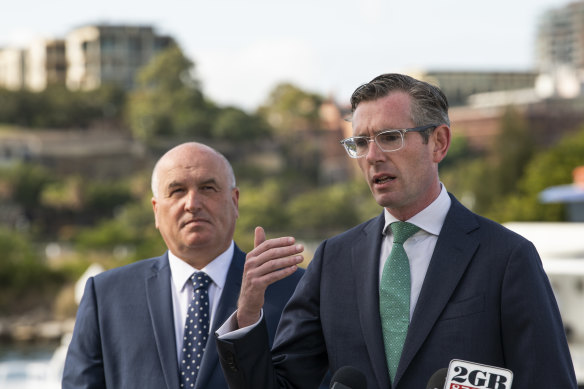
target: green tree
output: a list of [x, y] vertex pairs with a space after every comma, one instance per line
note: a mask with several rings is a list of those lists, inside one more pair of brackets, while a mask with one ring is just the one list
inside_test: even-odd
[[[455, 145], [453, 140], [455, 161], [441, 165], [441, 178], [451, 192], [455, 193], [468, 206], [478, 213], [489, 215], [492, 209], [511, 193], [517, 192], [519, 179], [523, 176], [525, 168], [535, 153], [535, 144], [528, 124], [523, 115], [513, 107], [507, 108], [500, 121], [500, 130], [494, 141], [491, 153], [477, 153], [473, 155], [459, 139]], [[446, 160], [451, 157], [450, 152]]]
[[5, 188], [8, 195], [8, 199], [22, 207], [27, 215], [31, 217], [39, 212], [39, 206], [42, 192], [46, 186], [55, 180], [48, 170], [39, 165], [35, 165], [23, 163], [14, 166], [6, 168], [0, 171], [0, 182]]
[[566, 221], [563, 204], [542, 204], [539, 198], [540, 193], [545, 189], [553, 186], [570, 184], [573, 180], [572, 176], [573, 168], [584, 165], [584, 126], [579, 132], [566, 136], [554, 146], [544, 152], [538, 153], [530, 162], [525, 169], [525, 173], [518, 183], [517, 193], [511, 194], [501, 201], [494, 205], [491, 217], [503, 222], [508, 221]]
[[254, 231], [256, 226], [262, 226], [268, 234], [281, 233], [290, 233], [288, 226], [289, 222], [285, 207], [287, 193], [284, 185], [277, 179], [268, 179], [258, 184], [254, 183], [247, 183], [243, 182], [239, 185], [240, 189], [239, 210], [239, 217], [237, 221], [235, 234], [235, 240], [241, 245], [243, 250], [249, 250], [253, 249], [253, 241]]
[[63, 85], [50, 85], [43, 91], [35, 92], [26, 90], [16, 91], [11, 91], [0, 89], [0, 122], [39, 129], [54, 128], [88, 128], [97, 121], [105, 121], [117, 123], [120, 119], [125, 100], [125, 93], [120, 87], [112, 85], [106, 85], [90, 91], [70, 91]]
[[64, 279], [58, 272], [54, 271], [45, 265], [37, 253], [30, 236], [24, 233], [18, 233], [0, 228], [0, 266], [0, 314], [4, 315], [23, 312], [34, 307], [45, 306], [51, 306], [52, 301]]
[[234, 107], [226, 107], [218, 111], [218, 115], [213, 125], [213, 138], [229, 141], [242, 142], [253, 142], [259, 139], [267, 137], [271, 137], [271, 128], [260, 116], [248, 114], [242, 110]]
[[107, 266], [108, 259], [116, 259], [118, 266], [120, 261], [125, 263], [162, 254], [166, 249], [164, 243], [158, 231], [155, 227], [153, 213], [150, 201], [150, 195], [145, 195], [140, 201], [123, 206], [112, 219], [105, 219], [92, 226], [81, 229], [74, 237], [75, 247], [80, 253], [98, 253]]
[[524, 169], [531, 159], [535, 151], [535, 146], [534, 137], [524, 116], [512, 107], [508, 107], [501, 120], [501, 130], [495, 141], [495, 149], [498, 159], [495, 167], [496, 171], [494, 176], [497, 189], [497, 197], [504, 196], [517, 190], [517, 183], [524, 173]]
[[134, 134], [137, 138], [149, 141], [156, 137], [169, 136], [184, 138], [197, 136], [202, 137], [210, 137], [213, 120], [217, 110], [212, 103], [206, 101], [201, 90], [200, 83], [194, 76], [194, 63], [186, 57], [178, 46], [174, 46], [165, 50], [152, 59], [137, 75], [137, 87], [130, 95], [128, 103], [128, 120]]
[[258, 110], [258, 114], [264, 118], [267, 122], [281, 134], [286, 134], [292, 131], [315, 129], [320, 128], [320, 115], [319, 111], [324, 99], [317, 94], [304, 91], [297, 87], [289, 83], [281, 83], [274, 88], [271, 92], [265, 103]]

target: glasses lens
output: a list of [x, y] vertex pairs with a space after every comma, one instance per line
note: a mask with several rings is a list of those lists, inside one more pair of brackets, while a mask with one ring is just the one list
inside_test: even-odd
[[378, 134], [375, 138], [376, 142], [383, 151], [392, 151], [400, 149], [402, 146], [402, 142], [403, 140], [401, 131], [386, 131]]
[[365, 153], [366, 153], [368, 146], [368, 142], [366, 138], [352, 137], [347, 139], [342, 142], [349, 155], [354, 158], [359, 157]]

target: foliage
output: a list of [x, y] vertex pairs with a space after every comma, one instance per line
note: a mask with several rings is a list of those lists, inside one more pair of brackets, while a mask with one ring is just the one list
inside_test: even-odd
[[36, 92], [25, 90], [13, 91], [0, 89], [0, 123], [12, 124], [25, 127], [41, 129], [50, 128], [87, 128], [96, 122], [105, 120], [116, 122], [120, 120], [125, 102], [125, 93], [120, 87], [112, 85], [105, 85], [90, 91], [71, 91], [60, 85], [49, 85], [44, 91]]
[[382, 210], [374, 201], [366, 184], [361, 180], [347, 182], [340, 184], [298, 192], [290, 191], [285, 183], [275, 179], [270, 179], [256, 187], [252, 186], [240, 186], [239, 216], [235, 235], [235, 239], [242, 248], [246, 250], [253, 248], [253, 234], [256, 226], [262, 226], [269, 236], [291, 235], [301, 239], [312, 241], [320, 241], [379, 214]]
[[30, 239], [26, 234], [13, 232], [3, 228], [0, 231], [0, 268], [0, 313], [4, 314], [9, 311], [22, 311], [43, 303], [48, 303], [64, 279], [60, 274], [47, 267], [42, 261]]
[[498, 156], [495, 175], [495, 183], [497, 187], [497, 197], [501, 197], [516, 191], [518, 180], [522, 177], [525, 168], [534, 154], [535, 148], [534, 137], [525, 118], [516, 109], [509, 107], [505, 112], [501, 120], [501, 131], [495, 140], [495, 146]]
[[281, 83], [274, 88], [266, 101], [258, 110], [259, 115], [263, 117], [267, 122], [281, 134], [286, 134], [293, 131], [312, 129], [320, 127], [320, 117], [319, 110], [324, 99], [317, 94], [304, 91], [297, 87], [289, 83]]
[[212, 134], [213, 138], [234, 142], [252, 142], [258, 139], [271, 137], [271, 129], [267, 123], [258, 115], [249, 115], [242, 110], [234, 107], [227, 107], [220, 110], [213, 125], [213, 130]]
[[76, 249], [81, 252], [89, 252], [96, 251], [101, 253], [106, 257], [116, 257], [116, 259], [128, 262], [158, 255], [166, 250], [161, 238], [155, 227], [149, 196], [144, 196], [142, 200], [136, 203], [129, 204], [120, 210], [113, 219], [105, 219], [94, 226], [81, 229], [74, 239]]
[[129, 97], [127, 116], [130, 126], [135, 137], [150, 142], [154, 137], [168, 136], [191, 137], [210, 137], [210, 131], [216, 112], [214, 105], [206, 101], [201, 90], [199, 81], [194, 77], [194, 63], [186, 57], [178, 46], [172, 46], [156, 56], [138, 73], [136, 90], [132, 91]]
[[40, 202], [42, 191], [56, 179], [51, 175], [47, 169], [39, 165], [35, 165], [24, 163], [6, 167], [0, 170], [0, 184], [4, 189], [6, 198], [14, 203], [21, 206], [27, 215], [33, 215], [37, 209]]
[[455, 134], [452, 138], [450, 147], [448, 151], [447, 157], [443, 159], [440, 163], [440, 169], [448, 170], [452, 167], [459, 165], [465, 164], [475, 156], [470, 148], [469, 143], [466, 137], [461, 135]]
[[239, 229], [253, 231], [256, 226], [262, 226], [264, 229], [278, 232], [282, 231], [282, 227], [288, 225], [289, 221], [284, 206], [287, 195], [285, 188], [278, 180], [270, 179], [265, 181], [258, 186], [247, 185], [243, 182], [240, 186], [239, 215], [237, 223]]
[[358, 213], [357, 202], [364, 199], [355, 196], [355, 191], [351, 187], [346, 184], [339, 184], [307, 192], [296, 197], [290, 202], [287, 208], [291, 221], [290, 226], [294, 233], [302, 237], [319, 237], [328, 236], [342, 231], [358, 223], [360, 219]]
[[[502, 202], [511, 194], [517, 192], [519, 179], [523, 176], [525, 168], [535, 153], [535, 144], [527, 123], [523, 116], [513, 108], [509, 106], [501, 119], [500, 126], [501, 130], [495, 139], [492, 155], [477, 154], [473, 155], [465, 149], [465, 145], [455, 144], [455, 160], [449, 163], [441, 165], [442, 172], [441, 177], [449, 190], [457, 195], [463, 202], [477, 213], [492, 216], [490, 212]], [[448, 160], [451, 156], [449, 151]]]
[[535, 156], [525, 169], [525, 173], [519, 182], [517, 194], [511, 194], [493, 207], [492, 217], [500, 221], [566, 221], [562, 204], [542, 204], [539, 200], [539, 195], [544, 189], [558, 185], [566, 185], [572, 183], [572, 173], [574, 168], [584, 165], [584, 126], [579, 132], [566, 136], [552, 148]]

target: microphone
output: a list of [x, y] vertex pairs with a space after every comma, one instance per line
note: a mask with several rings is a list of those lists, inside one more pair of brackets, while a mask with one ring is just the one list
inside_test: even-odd
[[447, 373], [444, 388], [461, 388], [484, 389], [510, 389], [512, 384], [513, 374], [509, 369], [502, 368], [471, 362], [454, 359], [450, 363]]
[[426, 389], [444, 389], [445, 385], [448, 368], [441, 368], [432, 375], [427, 384]]
[[330, 389], [366, 389], [367, 385], [365, 375], [361, 371], [354, 367], [350, 366], [345, 366], [338, 369], [332, 377], [330, 387]]

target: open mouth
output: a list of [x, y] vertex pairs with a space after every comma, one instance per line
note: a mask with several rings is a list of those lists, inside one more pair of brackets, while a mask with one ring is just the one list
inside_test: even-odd
[[395, 177], [387, 175], [383, 175], [381, 176], [375, 177], [373, 181], [374, 181], [375, 184], [382, 184], [395, 180]]

